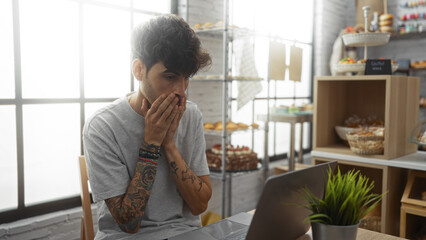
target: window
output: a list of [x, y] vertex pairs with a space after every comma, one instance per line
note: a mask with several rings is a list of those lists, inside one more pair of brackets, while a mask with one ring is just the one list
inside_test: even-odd
[[[289, 106], [293, 104], [298, 106], [312, 102], [312, 56], [314, 1], [281, 1], [267, 0], [263, 1], [261, 9], [257, 6], [258, 2], [252, 1], [234, 0], [231, 23], [237, 26], [253, 29], [261, 35], [268, 35], [277, 36], [278, 40], [286, 45], [286, 64], [289, 65], [290, 46], [294, 45], [303, 49], [301, 82], [289, 81], [288, 71], [286, 71], [286, 79], [282, 81], [270, 80], [269, 107], [284, 105]], [[232, 89], [233, 104], [232, 109], [232, 119], [236, 122], [248, 122], [252, 121], [259, 122], [254, 118], [259, 114], [267, 114], [267, 85], [266, 81], [262, 81], [262, 91], [249, 103], [237, 111], [238, 82], [233, 82]], [[290, 124], [269, 122], [268, 156], [272, 159], [281, 159], [285, 157], [290, 147]], [[232, 135], [232, 142], [249, 146], [258, 154], [259, 158], [264, 158], [264, 131], [258, 131], [253, 134], [251, 132], [235, 134]], [[266, 77], [267, 69], [269, 38], [261, 37], [254, 40], [254, 51], [256, 62], [256, 66], [259, 76]], [[303, 149], [310, 149], [310, 134], [311, 124], [304, 123]], [[297, 123], [295, 130], [295, 143], [299, 142], [300, 127]], [[295, 144], [295, 150], [299, 152], [299, 144]], [[242, 8], [246, 9], [243, 11], [237, 11]]]
[[157, 15], [171, 12], [171, 0], [151, 1], [139, 0], [6, 0], [0, 2], [0, 113], [0, 150], [2, 154], [0, 161], [0, 191], [3, 195], [0, 199], [0, 223], [13, 221], [22, 218], [80, 205], [80, 196], [78, 157], [82, 153], [81, 131], [85, 120], [98, 109], [135, 88], [135, 82], [130, 73], [130, 34], [132, 27]]

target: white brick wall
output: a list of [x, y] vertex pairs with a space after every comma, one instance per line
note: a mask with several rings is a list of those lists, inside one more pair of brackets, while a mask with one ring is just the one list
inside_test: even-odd
[[[76, 239], [80, 239], [80, 233], [82, 210], [81, 206], [76, 208], [65, 210], [29, 218], [10, 223], [0, 225], [0, 240], [13, 240], [40, 239], [65, 239], [69, 240]], [[96, 205], [92, 205], [92, 209], [95, 232], [97, 231]]]

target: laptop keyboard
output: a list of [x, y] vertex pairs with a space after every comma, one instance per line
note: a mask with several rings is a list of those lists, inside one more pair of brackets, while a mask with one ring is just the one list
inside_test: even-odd
[[243, 229], [242, 229], [229, 235], [224, 238], [226, 240], [243, 240], [245, 239], [249, 229], [248, 227]]

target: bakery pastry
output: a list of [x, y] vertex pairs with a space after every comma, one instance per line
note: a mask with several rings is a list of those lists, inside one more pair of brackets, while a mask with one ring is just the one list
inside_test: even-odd
[[246, 124], [240, 122], [238, 123], [237, 124], [240, 129], [247, 129], [249, 126]]
[[388, 21], [392, 20], [393, 22], [393, 15], [391, 14], [382, 14], [379, 18], [380, 21]]
[[339, 63], [340, 64], [353, 64], [357, 62], [353, 59], [351, 58], [350, 58], [344, 58], [340, 60]]
[[380, 24], [378, 25], [383, 26], [392, 26], [393, 25], [393, 21], [382, 21], [378, 23]]
[[193, 29], [197, 30], [201, 30], [202, 29], [202, 25], [200, 24], [195, 24], [193, 27]]
[[380, 29], [382, 32], [393, 32], [394, 30], [395, 29], [391, 26], [381, 26]]
[[214, 129], [217, 130], [222, 130], [223, 128], [223, 124], [220, 120], [220, 122], [216, 122], [214, 126]]
[[259, 125], [255, 123], [252, 123], [251, 126], [254, 130], [255, 129], [259, 128]]
[[210, 22], [206, 22], [203, 26], [204, 29], [210, 29], [214, 28], [214, 25]]
[[237, 130], [239, 127], [237, 124], [231, 121], [229, 121], [228, 123], [227, 121], [226, 128], [228, 130]]
[[[258, 160], [257, 153], [253, 152], [250, 148], [245, 146], [239, 147], [234, 148], [234, 146], [226, 143], [226, 163], [225, 168], [227, 171], [231, 171], [250, 170], [257, 169]], [[206, 153], [208, 165], [211, 170], [221, 170], [222, 162], [222, 155], [223, 153], [221, 144], [215, 144], [212, 148], [207, 150]]]
[[214, 129], [215, 128], [213, 124], [214, 123], [209, 122], [205, 122], [207, 123], [204, 123], [204, 129]]

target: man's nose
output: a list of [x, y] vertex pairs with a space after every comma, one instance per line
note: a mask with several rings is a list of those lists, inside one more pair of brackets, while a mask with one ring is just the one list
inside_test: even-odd
[[185, 78], [181, 77], [183, 78], [179, 79], [175, 85], [175, 89], [174, 90], [176, 93], [177, 94], [182, 97], [186, 97], [186, 93], [185, 93], [187, 86], [187, 82], [186, 84]]

